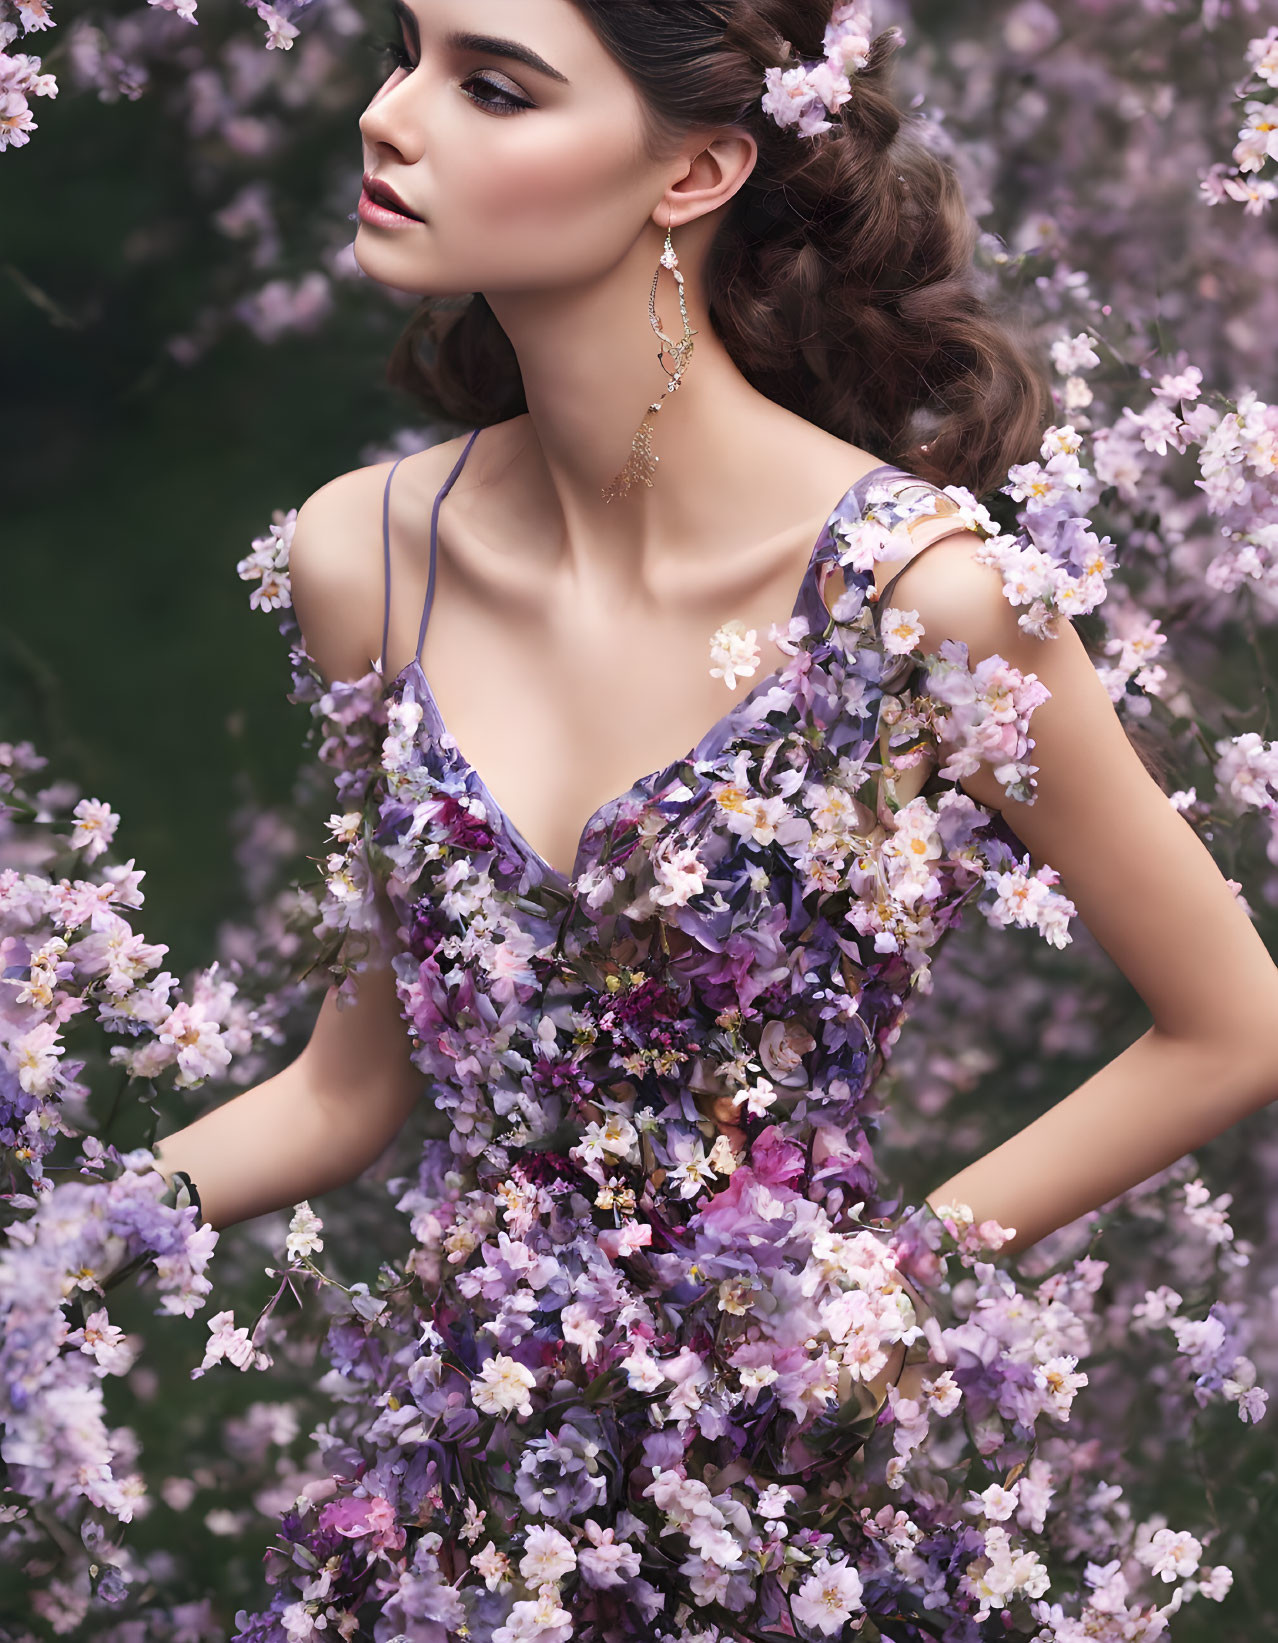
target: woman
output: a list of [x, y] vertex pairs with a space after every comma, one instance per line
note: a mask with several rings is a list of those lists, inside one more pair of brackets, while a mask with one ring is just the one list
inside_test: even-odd
[[[350, 1417], [325, 1445], [333, 1475], [284, 1520], [272, 1612], [240, 1619], [242, 1639], [366, 1634], [432, 1639], [670, 1638], [1071, 1636], [1035, 1545], [1079, 1558], [1038, 1443], [1085, 1381], [1064, 1346], [949, 1360], [937, 1318], [936, 1215], [901, 1217], [871, 1169], [869, 1093], [942, 933], [987, 883], [1003, 885], [1002, 919], [1036, 922], [1052, 939], [1075, 909], [1148, 1003], [1151, 1028], [1057, 1107], [927, 1195], [968, 1250], [1016, 1252], [1122, 1192], [1274, 1098], [1278, 974], [1207, 851], [1144, 768], [1066, 615], [1025, 627], [987, 548], [996, 528], [974, 499], [1041, 450], [1047, 404], [1021, 343], [982, 304], [970, 267], [975, 234], [951, 171], [910, 136], [883, 83], [895, 39], [826, 0], [415, 0], [398, 4], [393, 71], [361, 119], [366, 176], [355, 255], [370, 278], [429, 299], [396, 358], [396, 376], [472, 429], [459, 440], [334, 479], [299, 510], [291, 553], [294, 600], [341, 794], [329, 907], [335, 987], [294, 1065], [163, 1141], [163, 1169], [194, 1178], [207, 1218], [220, 1227], [346, 1183], [378, 1158], [428, 1088], [449, 1129], [422, 1156], [407, 1282], [329, 1343]], [[990, 1485], [973, 1510], [936, 1481], [977, 1451]], [[1156, 1625], [1111, 1585], [1086, 1616]], [[1069, 466], [1072, 430], [1054, 429], [1041, 451]]]

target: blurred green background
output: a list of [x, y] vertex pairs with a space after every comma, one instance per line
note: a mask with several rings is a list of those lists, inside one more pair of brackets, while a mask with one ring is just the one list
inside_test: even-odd
[[[226, 255], [185, 144], [156, 96], [107, 108], [82, 95], [36, 105], [42, 126], [26, 149], [5, 155], [0, 190], [7, 242], [0, 256], [0, 334], [11, 405], [3, 462], [4, 586], [0, 607], [0, 737], [28, 736], [57, 759], [46, 775], [73, 780], [123, 813], [117, 848], [145, 867], [143, 928], [172, 947], [169, 968], [208, 962], [217, 923], [239, 891], [227, 819], [240, 794], [234, 772], [266, 803], [285, 799], [298, 766], [307, 712], [288, 703], [287, 649], [273, 613], [254, 612], [234, 567], [277, 510], [298, 506], [313, 489], [360, 462], [360, 452], [413, 419], [415, 409], [383, 384], [384, 361], [404, 316], [382, 289], [364, 280], [333, 283], [338, 310], [319, 337], [290, 335], [268, 345], [236, 325], [190, 367], [170, 357], [165, 340], [188, 329], [209, 295], [211, 263]], [[300, 156], [283, 173], [276, 207], [285, 223], [321, 210], [322, 168]], [[350, 114], [331, 132], [310, 132], [349, 150], [355, 209], [360, 141]]]

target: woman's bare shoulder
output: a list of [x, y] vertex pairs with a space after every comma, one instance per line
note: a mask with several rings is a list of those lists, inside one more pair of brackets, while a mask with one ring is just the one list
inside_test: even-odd
[[[368, 672], [380, 651], [385, 592], [382, 522], [383, 499], [393, 459], [345, 471], [311, 493], [297, 510], [289, 557], [293, 606], [306, 649], [327, 680], [354, 679]], [[401, 475], [412, 466], [414, 491], [438, 472], [438, 485], [446, 478], [465, 440], [446, 440], [412, 455], [404, 464]]]

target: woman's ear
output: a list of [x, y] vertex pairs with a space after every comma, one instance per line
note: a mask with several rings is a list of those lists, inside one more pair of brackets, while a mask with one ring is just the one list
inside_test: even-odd
[[696, 138], [690, 138], [683, 155], [686, 167], [682, 176], [670, 184], [654, 212], [654, 221], [665, 231], [667, 213], [673, 213], [672, 226], [677, 228], [726, 205], [744, 185], [754, 169], [758, 153], [757, 142], [748, 132], [731, 127], [698, 144]]

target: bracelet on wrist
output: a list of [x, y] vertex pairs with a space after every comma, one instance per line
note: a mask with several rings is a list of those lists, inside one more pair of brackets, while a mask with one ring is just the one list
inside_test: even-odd
[[176, 1170], [169, 1177], [170, 1186], [173, 1191], [173, 1207], [179, 1209], [194, 1207], [198, 1221], [202, 1223], [204, 1218], [199, 1193], [193, 1181], [185, 1171]]

